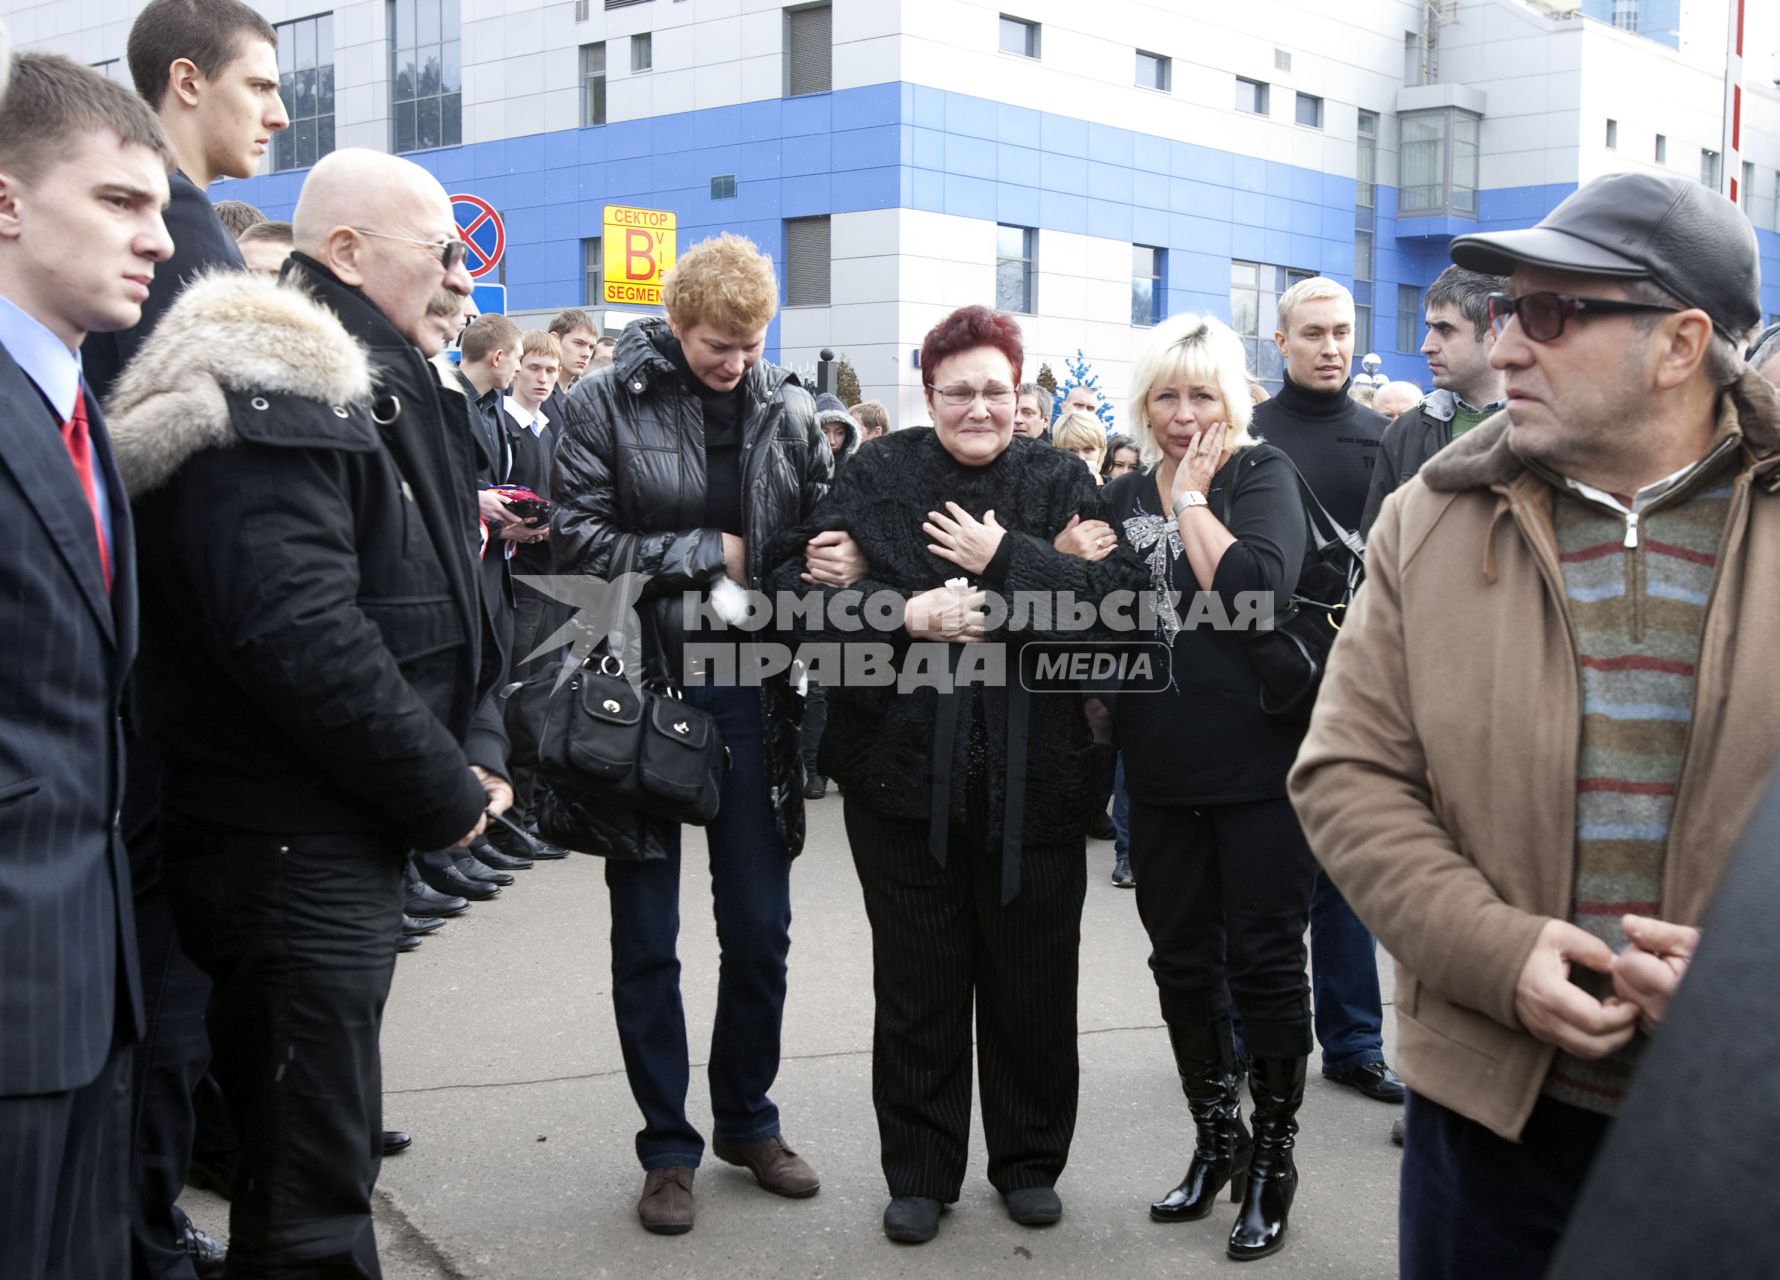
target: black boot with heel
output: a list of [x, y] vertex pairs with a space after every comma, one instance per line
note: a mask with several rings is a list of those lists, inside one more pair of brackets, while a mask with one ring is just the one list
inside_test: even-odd
[[1157, 1222], [1173, 1223], [1198, 1220], [1209, 1214], [1225, 1184], [1231, 1187], [1233, 1201], [1241, 1199], [1247, 1184], [1252, 1140], [1241, 1119], [1240, 1078], [1228, 1021], [1209, 1027], [1169, 1025], [1168, 1029], [1178, 1071], [1196, 1128], [1196, 1145], [1188, 1170], [1179, 1185], [1150, 1207], [1150, 1217]]
[[1254, 1059], [1248, 1076], [1253, 1103], [1254, 1144], [1247, 1188], [1226, 1249], [1229, 1257], [1242, 1262], [1267, 1256], [1283, 1248], [1288, 1217], [1298, 1181], [1293, 1155], [1297, 1113], [1303, 1101], [1307, 1057]]

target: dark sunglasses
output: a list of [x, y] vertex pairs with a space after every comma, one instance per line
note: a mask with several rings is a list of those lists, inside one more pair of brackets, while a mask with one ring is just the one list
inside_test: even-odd
[[453, 237], [443, 242], [390, 234], [363, 228], [353, 228], [360, 234], [383, 239], [393, 240], [429, 248], [439, 252], [442, 268], [447, 272], [454, 270], [466, 260], [469, 245], [460, 237]]
[[1534, 342], [1549, 342], [1561, 337], [1570, 318], [1622, 314], [1677, 312], [1678, 308], [1630, 301], [1587, 298], [1553, 292], [1536, 292], [1515, 297], [1502, 293], [1490, 294], [1487, 300], [1488, 317], [1493, 331], [1499, 338], [1510, 319], [1517, 319], [1525, 336]]

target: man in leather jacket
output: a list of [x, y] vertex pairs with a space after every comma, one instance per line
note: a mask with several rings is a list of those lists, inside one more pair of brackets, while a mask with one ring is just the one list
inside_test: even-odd
[[473, 568], [476, 532], [469, 436], [425, 360], [446, 337], [427, 305], [441, 289], [471, 290], [444, 189], [415, 164], [371, 152], [344, 150], [322, 159], [305, 182], [294, 216], [296, 250], [280, 282], [242, 272], [197, 282], [171, 308], [113, 390], [121, 470], [139, 512], [144, 633], [137, 688], [141, 726], [164, 754], [164, 871], [183, 945], [211, 978], [214, 1068], [242, 1141], [231, 1212], [231, 1268], [252, 1275], [379, 1275], [371, 1206], [381, 1132], [379, 1032], [402, 908], [404, 851], [466, 843], [480, 832], [500, 782], [500, 741], [474, 733], [475, 715], [500, 668]]

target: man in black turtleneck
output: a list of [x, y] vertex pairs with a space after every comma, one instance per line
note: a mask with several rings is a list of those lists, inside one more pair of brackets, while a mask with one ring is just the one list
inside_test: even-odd
[[[1275, 339], [1285, 362], [1282, 391], [1254, 409], [1252, 432], [1289, 455], [1330, 516], [1350, 531], [1358, 530], [1386, 418], [1348, 397], [1355, 338], [1355, 306], [1349, 290], [1333, 280], [1317, 277], [1296, 284], [1280, 298]], [[1385, 1062], [1382, 1047], [1382, 999], [1377, 977], [1374, 940], [1324, 874], [1319, 871], [1311, 903], [1311, 963], [1316, 1034], [1323, 1051], [1322, 1074], [1379, 1101], [1402, 1104], [1404, 1087]]]

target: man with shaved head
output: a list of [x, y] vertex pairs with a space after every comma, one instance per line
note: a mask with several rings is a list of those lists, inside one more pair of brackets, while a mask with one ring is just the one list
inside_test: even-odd
[[322, 159], [307, 178], [293, 218], [294, 250], [282, 281], [243, 272], [201, 278], [180, 297], [118, 381], [112, 396], [121, 470], [138, 512], [143, 604], [136, 716], [163, 757], [164, 873], [182, 944], [214, 983], [209, 1012], [215, 1071], [242, 1141], [231, 1210], [231, 1275], [378, 1277], [371, 1204], [381, 1133], [379, 1035], [402, 912], [405, 851], [467, 844], [511, 794], [499, 775], [501, 744], [477, 737], [475, 715], [499, 670], [473, 568], [476, 526], [468, 430], [427, 363], [445, 336], [429, 305], [444, 291], [467, 296], [471, 286], [445, 192], [422, 168], [399, 158], [348, 149]]

